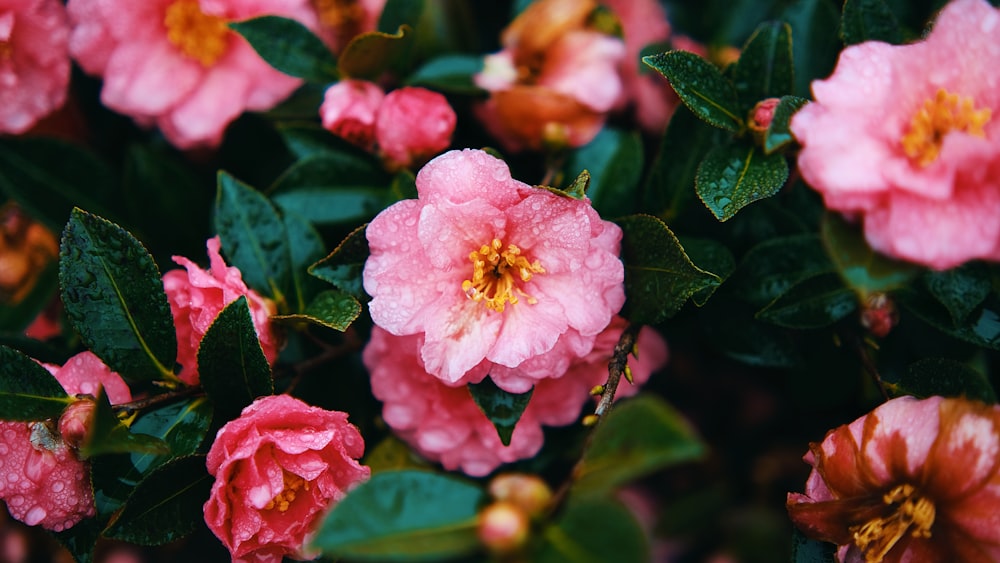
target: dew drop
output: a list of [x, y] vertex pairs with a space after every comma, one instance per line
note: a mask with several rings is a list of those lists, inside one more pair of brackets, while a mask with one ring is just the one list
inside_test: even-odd
[[27, 512], [23, 521], [30, 526], [33, 526], [41, 522], [47, 515], [47, 513], [45, 509], [39, 506], [36, 506]]
[[57, 481], [52, 484], [51, 489], [53, 492], [57, 493], [61, 492], [65, 489], [65, 485], [62, 481]]

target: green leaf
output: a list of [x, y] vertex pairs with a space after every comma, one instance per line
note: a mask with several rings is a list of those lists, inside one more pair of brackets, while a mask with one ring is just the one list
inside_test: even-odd
[[0, 344], [0, 420], [11, 421], [31, 421], [51, 419], [58, 419], [65, 407], [75, 400], [67, 395], [60, 383], [43, 367], [31, 358], [18, 351]]
[[796, 529], [793, 529], [792, 554], [791, 562], [796, 563], [836, 563], [836, 557], [837, 545], [808, 538]]
[[636, 191], [642, 176], [644, 156], [641, 136], [637, 131], [627, 132], [609, 127], [604, 127], [590, 143], [572, 152], [564, 169], [571, 174], [578, 170], [587, 170], [590, 175], [590, 182], [587, 194], [596, 210], [604, 217], [614, 217], [623, 216], [634, 212], [636, 197]]
[[335, 57], [318, 37], [302, 24], [295, 20], [277, 16], [267, 15], [239, 22], [230, 22], [229, 27], [244, 37], [262, 59], [276, 69], [291, 76], [322, 84], [333, 82], [339, 78]]
[[388, 33], [394, 33], [401, 25], [407, 25], [415, 29], [422, 13], [424, 9], [425, 0], [387, 0], [384, 4], [377, 26], [377, 31]]
[[947, 309], [955, 326], [964, 324], [972, 312], [986, 300], [992, 290], [992, 286], [988, 270], [980, 263], [972, 262], [943, 272], [929, 271], [923, 275], [923, 283], [934, 297]]
[[893, 293], [898, 303], [935, 328], [953, 337], [976, 345], [994, 350], [1000, 350], [1000, 307], [993, 299], [989, 299], [982, 305], [959, 326], [955, 326], [950, 314], [941, 303], [932, 296], [913, 287], [907, 287]]
[[996, 394], [987, 377], [963, 363], [954, 360], [941, 358], [926, 358], [909, 365], [895, 384], [889, 385], [894, 396], [913, 395], [919, 398], [924, 398], [936, 395], [948, 397], [958, 397], [962, 396], [992, 404], [997, 402]]
[[717, 349], [727, 356], [748, 365], [786, 369], [801, 366], [804, 362], [800, 345], [787, 331], [776, 326], [755, 320], [752, 316], [755, 311], [747, 310], [745, 304], [729, 300], [717, 305], [713, 302], [706, 306], [704, 325], [707, 329], [708, 339]]
[[103, 536], [140, 545], [160, 545], [180, 539], [193, 531], [203, 519], [203, 506], [210, 493], [213, 481], [206, 468], [204, 456], [189, 456], [175, 459], [157, 468], [139, 483], [121, 510], [105, 529]]
[[88, 433], [79, 450], [80, 458], [85, 459], [98, 455], [114, 453], [138, 452], [161, 455], [169, 453], [170, 449], [167, 443], [156, 437], [130, 431], [129, 427], [120, 421], [111, 406], [102, 386], [97, 393], [95, 409], [88, 424]]
[[828, 213], [824, 216], [820, 226], [821, 235], [830, 257], [846, 283], [856, 291], [863, 300], [872, 292], [885, 292], [899, 288], [908, 282], [919, 271], [914, 265], [900, 261], [896, 261], [877, 253], [869, 246], [860, 232], [848, 224], [840, 216]]
[[784, 157], [778, 153], [767, 155], [758, 146], [736, 144], [714, 148], [705, 157], [698, 169], [695, 182], [697, 195], [719, 221], [728, 221], [740, 210], [753, 202], [773, 196], [780, 191], [788, 177], [788, 167]]
[[707, 288], [718, 286], [723, 281], [718, 275], [702, 270], [691, 261], [676, 237], [664, 223], [655, 217], [644, 215], [633, 215], [616, 221], [623, 231], [622, 256], [625, 268], [625, 287], [627, 300], [621, 314], [632, 322], [642, 324], [655, 324], [675, 314], [691, 296]]
[[816, 276], [805, 280], [795, 285], [757, 313], [758, 319], [788, 328], [799, 329], [819, 328], [828, 326], [845, 317], [857, 309], [857, 297], [851, 289], [844, 286], [843, 281], [838, 275], [831, 273]]
[[840, 18], [839, 3], [832, 0], [799, 0], [787, 4], [777, 19], [787, 21], [791, 26], [794, 39], [792, 47], [795, 73], [795, 85], [794, 92], [797, 96], [806, 97], [810, 96], [810, 84], [812, 80], [829, 76], [834, 66], [841, 44], [837, 36]]
[[[390, 178], [382, 169], [380, 164], [369, 155], [329, 148], [302, 157], [279, 177], [268, 190], [277, 203], [279, 195], [299, 190], [321, 188], [384, 188], [389, 182]], [[304, 216], [315, 222], [311, 215], [315, 210], [311, 212], [303, 209], [296, 209]]]
[[390, 69], [398, 69], [407, 65], [412, 54], [414, 42], [414, 34], [409, 26], [403, 25], [393, 34], [381, 32], [369, 32], [358, 35], [346, 46], [340, 56], [339, 65], [340, 70], [345, 77], [374, 80]]
[[321, 282], [307, 273], [308, 267], [326, 255], [325, 245], [321, 236], [309, 222], [296, 213], [283, 210], [282, 218], [288, 238], [288, 243], [291, 262], [291, 297], [293, 301], [291, 305], [295, 311], [302, 311], [306, 309], [307, 305], [323, 288]]
[[524, 393], [519, 394], [511, 393], [497, 387], [491, 378], [487, 377], [478, 384], [471, 384], [467, 386], [475, 403], [491, 422], [494, 426], [503, 445], [508, 446], [517, 423], [528, 404], [533, 393], [533, 388]]
[[226, 414], [235, 414], [258, 397], [273, 394], [273, 384], [269, 365], [257, 336], [246, 296], [240, 296], [221, 311], [206, 332], [198, 349], [198, 369], [202, 386], [219, 411]]
[[372, 156], [356, 146], [324, 129], [319, 123], [293, 122], [282, 122], [275, 125], [278, 133], [293, 156], [301, 160], [314, 155], [328, 153], [336, 155], [349, 155], [354, 158], [371, 160]]
[[58, 532], [50, 532], [60, 544], [68, 550], [76, 563], [92, 563], [94, 559], [94, 552], [100, 536], [102, 525], [97, 519], [87, 518], [68, 529]]
[[451, 476], [416, 470], [379, 472], [353, 490], [333, 508], [320, 525], [310, 546], [330, 557], [362, 561], [438, 561], [471, 553], [478, 549], [477, 528], [477, 511], [485, 496], [477, 486]]
[[271, 318], [275, 320], [292, 324], [303, 323], [309, 323], [343, 332], [353, 323], [361, 313], [362, 307], [359, 301], [355, 297], [338, 290], [329, 290], [318, 294], [315, 298], [301, 313], [289, 315], [279, 315]]
[[791, 27], [785, 22], [765, 22], [760, 25], [742, 48], [740, 57], [732, 71], [733, 84], [736, 90], [741, 106], [748, 109], [764, 99], [783, 96], [792, 93], [794, 83], [792, 49]]
[[69, 320], [87, 347], [97, 355], [114, 371], [127, 378], [138, 379], [172, 379], [177, 345], [173, 319], [157, 266], [141, 243], [119, 226], [77, 208], [73, 210], [62, 235], [60, 250], [60, 273], [61, 296]]
[[840, 34], [846, 46], [869, 41], [880, 41], [892, 44], [901, 44], [904, 39], [899, 23], [885, 0], [845, 0], [843, 9]]
[[595, 429], [589, 448], [585, 451], [576, 475], [575, 492], [605, 492], [664, 468], [699, 459], [706, 453], [706, 447], [688, 422], [673, 407], [653, 394], [643, 393], [617, 405]]
[[272, 200], [284, 210], [294, 212], [319, 227], [355, 224], [369, 220], [385, 207], [389, 194], [385, 189], [366, 187], [304, 187], [275, 195]]
[[443, 92], [466, 95], [480, 94], [484, 91], [474, 83], [474, 76], [483, 70], [483, 57], [478, 55], [446, 54], [430, 60], [417, 69], [408, 77], [407, 85], [420, 86]]
[[211, 402], [203, 396], [171, 404], [142, 413], [132, 425], [132, 431], [156, 437], [167, 443], [170, 448], [170, 456], [147, 453], [132, 453], [130, 458], [136, 472], [129, 476], [136, 481], [151, 470], [176, 457], [182, 457], [196, 453], [207, 433], [211, 424], [213, 411]]
[[672, 117], [660, 145], [659, 153], [650, 171], [643, 193], [643, 208], [653, 210], [669, 223], [675, 219], [683, 216], [688, 203], [694, 197], [696, 172], [703, 158], [715, 144], [721, 132], [709, 126], [685, 107], [678, 107]]
[[530, 560], [539, 563], [595, 563], [603, 561], [621, 563], [642, 563], [651, 561], [648, 542], [634, 515], [620, 502], [612, 498], [586, 498], [571, 500], [559, 518], [543, 532], [543, 543]]
[[740, 298], [757, 307], [762, 307], [786, 292], [793, 286], [807, 279], [823, 273], [835, 272], [835, 268], [826, 253], [821, 240], [818, 236], [810, 234], [768, 239], [749, 250], [745, 255], [739, 267], [727, 284]]
[[764, 143], [764, 150], [766, 154], [770, 154], [793, 142], [794, 138], [790, 130], [790, 122], [792, 117], [808, 100], [793, 96], [783, 96], [775, 110], [772, 121], [765, 134]]
[[740, 131], [744, 125], [735, 90], [732, 84], [714, 65], [697, 55], [684, 51], [670, 51], [670, 52], [644, 57], [643, 62], [655, 69], [667, 78], [683, 103], [697, 116], [713, 126], [735, 132]]
[[569, 186], [565, 189], [549, 186], [535, 186], [556, 194], [562, 197], [566, 197], [574, 199], [582, 200], [586, 195], [591, 179], [590, 172], [584, 168]]
[[269, 200], [253, 188], [239, 181], [224, 171], [220, 171], [218, 177], [218, 189], [215, 210], [214, 227], [220, 236], [223, 250], [232, 265], [240, 269], [244, 280], [250, 287], [274, 299], [282, 310], [290, 278], [290, 254], [284, 222]]
[[367, 295], [364, 290], [362, 276], [364, 266], [369, 254], [369, 248], [365, 233], [367, 224], [359, 227], [351, 233], [326, 257], [312, 265], [309, 269], [309, 273], [332, 284], [339, 289], [351, 295], [360, 301], [367, 301]]

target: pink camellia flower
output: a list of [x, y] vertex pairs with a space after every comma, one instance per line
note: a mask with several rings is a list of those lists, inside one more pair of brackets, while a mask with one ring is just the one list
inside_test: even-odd
[[228, 23], [265, 15], [277, 15], [295, 19], [310, 27], [316, 27], [316, 14], [307, 0], [145, 0], [141, 2], [121, 2], [113, 0], [69, 0], [67, 7], [73, 26], [69, 51], [86, 72], [104, 77], [101, 100], [110, 109], [131, 116], [142, 125], [157, 125], [171, 143], [181, 149], [218, 146], [228, 124], [244, 111], [269, 109], [288, 96], [302, 81], [272, 69], [243, 38], [228, 28]]
[[[88, 462], [78, 459], [75, 450], [66, 443], [55, 429], [45, 422], [14, 422], [0, 421], [0, 476], [0, 498], [5, 501], [12, 517], [29, 525], [39, 525], [52, 531], [61, 531], [74, 526], [83, 519], [94, 516], [96, 512]], [[102, 386], [110, 402], [116, 404], [131, 402], [131, 393], [126, 383], [91, 352], [83, 352], [70, 358], [63, 366], [45, 365], [68, 394], [95, 395]]]
[[308, 405], [288, 395], [261, 397], [244, 409], [239, 418], [229, 421], [219, 430], [207, 456], [207, 469], [215, 479], [209, 499], [204, 506], [205, 523], [231, 552], [233, 561], [280, 562], [285, 555], [299, 559], [313, 557], [303, 552], [304, 546], [323, 515], [353, 487], [369, 477], [370, 469], [356, 462], [364, 453], [364, 440], [357, 429], [348, 422], [346, 413], [326, 410]]
[[805, 180], [823, 195], [827, 208], [862, 217], [866, 237], [874, 250], [942, 270], [973, 259], [1000, 260], [1000, 141], [1000, 49], [1000, 11], [983, 0], [953, 0], [940, 13], [932, 31], [923, 41], [899, 47], [872, 41], [845, 48], [831, 77], [812, 84], [815, 101], [802, 108], [794, 117], [790, 127], [803, 148], [797, 162]]
[[804, 459], [813, 467], [804, 494], [789, 493], [787, 505], [792, 520], [808, 537], [839, 544], [838, 559], [844, 562], [952, 561], [973, 562], [1000, 561], [1000, 407], [963, 399], [901, 397], [889, 401], [850, 424], [830, 431], [821, 444], [813, 444]]
[[376, 84], [368, 81], [348, 79], [337, 82], [326, 90], [320, 111], [323, 127], [338, 136], [368, 151], [374, 150], [375, 140], [375, 124], [376, 114], [385, 96], [383, 90]]
[[316, 11], [320, 26], [319, 35], [330, 48], [336, 53], [340, 53], [349, 42], [356, 36], [362, 33], [375, 31], [387, 0], [310, 0]]
[[483, 375], [470, 372], [484, 360], [512, 368], [553, 349], [558, 339], [592, 339], [605, 328], [624, 302], [624, 269], [618, 257], [621, 230], [612, 223], [601, 220], [588, 201], [569, 198], [512, 179], [507, 164], [483, 151], [468, 150], [447, 152], [425, 165], [416, 176], [418, 199], [400, 201], [380, 213], [366, 229], [371, 254], [364, 267], [364, 288], [372, 298], [369, 307], [373, 321], [395, 335], [420, 335], [420, 354], [426, 370], [450, 384], [481, 379]]
[[375, 133], [380, 152], [388, 169], [395, 170], [421, 166], [434, 156], [448, 148], [456, 125], [457, 116], [445, 97], [439, 93], [417, 87], [403, 87], [388, 93], [378, 110], [375, 123]]
[[[541, 380], [535, 386], [528, 404], [515, 427], [509, 445], [503, 445], [494, 426], [476, 404], [466, 386], [451, 386], [427, 373], [419, 352], [420, 336], [394, 336], [376, 326], [363, 353], [363, 361], [370, 372], [373, 394], [383, 402], [383, 417], [401, 439], [407, 442], [426, 458], [439, 462], [448, 470], [458, 469], [472, 476], [482, 476], [490, 473], [500, 465], [533, 456], [543, 445], [542, 426], [564, 426], [575, 421], [590, 397], [590, 390], [607, 379], [607, 366], [614, 346], [625, 326], [619, 317], [598, 339], [591, 353], [577, 359], [558, 377]], [[622, 382], [616, 397], [625, 397], [634, 394], [653, 372], [666, 362], [667, 346], [656, 332], [647, 328], [640, 333], [638, 358], [629, 358], [635, 386]]]
[[271, 300], [261, 296], [246, 286], [238, 268], [227, 266], [220, 254], [221, 241], [218, 236], [207, 240], [210, 268], [204, 271], [189, 259], [174, 255], [173, 260], [187, 270], [176, 269], [163, 273], [163, 284], [177, 331], [178, 348], [177, 362], [183, 367], [177, 376], [187, 385], [197, 385], [200, 380], [197, 364], [197, 353], [202, 339], [216, 317], [225, 307], [241, 296], [246, 296], [257, 335], [266, 358], [272, 365], [276, 359], [282, 340], [269, 318], [277, 312], [276, 305]]
[[63, 4], [58, 0], [1, 0], [0, 5], [0, 132], [17, 134], [25, 132], [39, 120], [62, 106], [65, 100], [70, 76], [70, 61], [68, 49], [69, 23]]

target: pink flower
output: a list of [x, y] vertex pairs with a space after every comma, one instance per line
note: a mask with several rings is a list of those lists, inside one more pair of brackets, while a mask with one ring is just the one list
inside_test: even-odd
[[812, 84], [815, 101], [796, 113], [790, 127], [803, 148], [797, 160], [804, 179], [822, 194], [828, 208], [862, 217], [866, 238], [873, 248], [888, 255], [944, 270], [973, 259], [1000, 260], [1000, 139], [1000, 50], [1000, 11], [982, 0], [953, 0], [942, 11], [926, 40], [901, 47], [871, 41], [844, 49], [832, 77]]
[[310, 558], [303, 551], [304, 545], [322, 516], [354, 486], [370, 477], [370, 469], [356, 462], [364, 453], [363, 437], [347, 420], [347, 414], [313, 407], [287, 395], [261, 397], [244, 409], [239, 418], [229, 421], [219, 430], [207, 456], [207, 469], [215, 479], [209, 499], [204, 506], [205, 520], [208, 526], [230, 551], [234, 561], [280, 562], [285, 554], [294, 558]]
[[830, 431], [821, 444], [813, 444], [804, 459], [814, 468], [807, 481], [805, 494], [790, 493], [787, 505], [792, 520], [808, 536], [839, 545], [838, 558], [846, 562], [877, 561], [997, 561], [1000, 557], [1000, 408], [964, 399], [899, 397], [884, 404], [854, 422]]
[[[472, 476], [485, 476], [502, 464], [531, 457], [539, 451], [543, 442], [542, 426], [564, 426], [575, 421], [590, 397], [590, 390], [607, 379], [607, 366], [613, 347], [625, 326], [620, 318], [600, 335], [592, 353], [574, 361], [566, 371], [537, 383], [530, 400], [513, 432], [509, 445], [503, 445], [494, 426], [476, 404], [466, 386], [451, 386], [427, 373], [419, 353], [420, 336], [394, 336], [376, 326], [363, 353], [363, 360], [370, 373], [373, 393], [383, 404], [383, 417], [399, 437], [408, 443], [426, 458], [439, 462], [448, 470], [458, 469]], [[635, 385], [622, 382], [617, 397], [624, 397], [635, 393], [651, 373], [666, 363], [666, 345], [655, 331], [644, 328], [639, 338], [639, 359], [629, 359]]]
[[268, 14], [293, 18], [315, 28], [316, 14], [306, 0], [145, 0], [141, 2], [121, 2], [113, 0], [69, 0], [68, 9], [73, 28], [69, 51], [86, 72], [104, 77], [101, 100], [110, 109], [133, 117], [142, 125], [157, 125], [170, 142], [181, 149], [218, 146], [228, 124], [246, 110], [268, 110], [288, 96], [301, 82], [274, 69], [261, 59], [247, 42], [227, 27], [228, 23]]
[[[45, 422], [5, 422], [0, 422], [0, 476], [0, 498], [6, 502], [8, 510], [14, 518], [29, 525], [39, 525], [52, 531], [61, 531], [76, 525], [81, 520], [95, 515], [96, 511], [90, 477], [90, 463], [78, 459], [75, 450], [66, 444], [57, 432]], [[85, 394], [96, 395], [99, 387], [103, 387], [111, 404], [118, 404], [131, 401], [131, 394], [126, 383], [91, 352], [83, 352], [72, 357], [61, 367], [45, 365], [68, 394]]]
[[376, 30], [379, 19], [385, 6], [386, 0], [310, 0], [317, 14], [320, 25], [319, 35], [335, 53], [340, 53], [351, 40], [359, 34]]
[[621, 230], [612, 223], [601, 220], [588, 201], [569, 198], [512, 179], [507, 164], [482, 150], [445, 152], [422, 168], [415, 179], [419, 199], [399, 201], [379, 214], [366, 229], [371, 254], [364, 267], [364, 288], [372, 298], [369, 306], [373, 322], [395, 335], [420, 335], [421, 358], [428, 372], [451, 384], [481, 379], [482, 375], [470, 371], [484, 360], [514, 368], [531, 358], [552, 350], [559, 338], [592, 339], [605, 328], [624, 302], [623, 267], [618, 258]]
[[320, 111], [323, 127], [338, 136], [368, 151], [373, 151], [375, 142], [375, 115], [385, 96], [381, 88], [373, 82], [349, 79], [340, 81], [326, 89]]
[[449, 147], [456, 124], [457, 116], [445, 97], [439, 93], [417, 87], [404, 87], [388, 93], [378, 110], [375, 125], [376, 138], [383, 159], [390, 170], [417, 167]]
[[0, 5], [0, 133], [24, 133], [39, 120], [62, 106], [65, 101], [70, 73], [70, 62], [68, 48], [69, 24], [64, 7], [59, 0], [1, 0]]
[[177, 362], [183, 367], [177, 376], [187, 385], [197, 385], [200, 380], [197, 364], [197, 354], [202, 338], [219, 313], [228, 305], [241, 296], [246, 296], [250, 306], [251, 314], [264, 355], [271, 364], [276, 360], [281, 340], [269, 317], [277, 313], [276, 305], [270, 300], [261, 296], [246, 286], [238, 268], [227, 266], [220, 254], [220, 241], [217, 235], [207, 241], [210, 264], [209, 270], [204, 270], [188, 259], [180, 256], [173, 256], [174, 261], [187, 270], [175, 269], [163, 274], [163, 283], [177, 331], [178, 348]]

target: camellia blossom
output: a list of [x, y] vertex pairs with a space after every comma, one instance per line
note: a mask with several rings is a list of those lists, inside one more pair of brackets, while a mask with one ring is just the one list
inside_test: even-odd
[[288, 395], [261, 397], [245, 408], [239, 417], [226, 423], [219, 431], [207, 455], [207, 468], [215, 480], [204, 508], [205, 523], [231, 552], [233, 561], [280, 562], [285, 555], [299, 559], [311, 557], [303, 549], [320, 518], [353, 487], [369, 477], [371, 470], [356, 461], [364, 454], [364, 442], [359, 430], [348, 422], [346, 413], [312, 407]]
[[61, 107], [65, 101], [70, 77], [70, 61], [68, 47], [70, 29], [64, 6], [60, 0], [1, 0], [0, 5], [0, 132], [17, 134], [25, 132], [39, 120]]
[[220, 254], [221, 241], [217, 236], [207, 240], [210, 267], [205, 271], [185, 257], [174, 256], [173, 260], [186, 269], [174, 269], [163, 274], [163, 286], [166, 293], [177, 332], [178, 349], [176, 361], [182, 366], [178, 376], [187, 385], [197, 385], [200, 380], [197, 364], [197, 353], [202, 339], [216, 317], [226, 306], [242, 296], [246, 296], [257, 335], [266, 359], [273, 364], [277, 357], [282, 340], [271, 322], [270, 317], [278, 312], [273, 301], [261, 296], [246, 286], [238, 268], [227, 266]]
[[[0, 499], [4, 500], [12, 517], [29, 525], [38, 525], [57, 532], [73, 527], [83, 519], [96, 515], [89, 463], [79, 459], [75, 450], [65, 443], [57, 430], [45, 422], [16, 422], [0, 421], [0, 476]], [[96, 395], [101, 386], [112, 404], [131, 402], [131, 393], [126, 383], [91, 352], [83, 352], [70, 358], [63, 366], [45, 365], [68, 394]]]
[[326, 89], [320, 111], [323, 127], [332, 133], [368, 151], [373, 151], [375, 143], [375, 121], [376, 113], [385, 96], [383, 90], [375, 83], [363, 80], [347, 79], [338, 82]]
[[601, 220], [588, 201], [569, 198], [512, 179], [507, 164], [481, 150], [468, 150], [447, 152], [425, 165], [416, 176], [418, 199], [400, 201], [380, 213], [366, 228], [370, 255], [363, 268], [364, 288], [372, 298], [369, 307], [374, 323], [395, 335], [421, 335], [421, 357], [426, 370], [450, 384], [460, 383], [483, 360], [514, 368], [531, 358], [552, 350], [559, 338], [592, 339], [605, 328], [624, 302], [624, 270], [618, 256], [622, 232], [615, 224]]
[[228, 124], [246, 110], [260, 111], [270, 109], [289, 95], [301, 84], [301, 80], [281, 73], [264, 61], [242, 37], [228, 27], [228, 23], [265, 15], [276, 15], [294, 19], [311, 28], [316, 28], [316, 13], [307, 0], [145, 0], [141, 2], [123, 2], [112, 0], [69, 0], [67, 7], [73, 26], [69, 51], [86, 72], [104, 77], [101, 102], [114, 111], [131, 116], [142, 125], [157, 125], [171, 143], [181, 149], [218, 146]]
[[901, 397], [889, 401], [850, 424], [830, 431], [821, 444], [813, 444], [805, 459], [813, 467], [804, 494], [792, 493], [788, 495], [788, 511], [794, 523], [808, 536], [839, 545], [838, 558], [843, 562], [920, 561], [986, 562], [1000, 559], [1000, 407], [963, 399]]
[[419, 87], [403, 87], [388, 93], [378, 110], [375, 123], [375, 135], [383, 161], [390, 170], [421, 166], [434, 156], [448, 148], [457, 122], [457, 116], [445, 97], [439, 93]]
[[900, 46], [870, 41], [843, 49], [832, 77], [812, 84], [815, 102], [805, 106], [794, 117], [790, 127], [803, 148], [797, 161], [804, 179], [822, 194], [828, 208], [862, 218], [866, 238], [873, 248], [888, 255], [944, 270], [974, 259], [1000, 260], [1000, 151], [1000, 32], [1000, 11], [983, 0], [953, 0], [940, 13], [931, 33], [921, 42]]
[[[485, 476], [502, 464], [528, 458], [537, 453], [543, 444], [542, 426], [564, 426], [577, 420], [583, 407], [590, 399], [590, 390], [596, 385], [604, 383], [608, 376], [608, 362], [625, 324], [620, 317], [599, 336], [591, 353], [575, 360], [563, 374], [539, 381], [535, 386], [528, 404], [514, 428], [509, 445], [503, 445], [494, 426], [476, 404], [466, 386], [451, 386], [427, 373], [419, 353], [420, 336], [394, 336], [376, 326], [363, 353], [363, 361], [370, 372], [373, 395], [383, 402], [383, 417], [399, 437], [428, 459], [440, 462], [448, 470], [458, 469], [472, 476]], [[635, 385], [622, 382], [615, 397], [626, 397], [636, 393], [652, 372], [663, 366], [667, 358], [666, 344], [655, 330], [643, 328], [638, 339], [638, 358], [628, 358]]]

